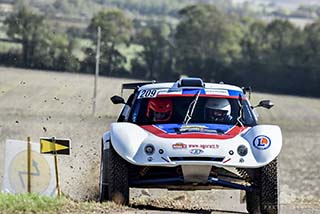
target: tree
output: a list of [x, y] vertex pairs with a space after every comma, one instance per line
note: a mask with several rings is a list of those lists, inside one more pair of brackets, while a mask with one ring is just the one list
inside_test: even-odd
[[257, 20], [250, 25], [241, 43], [243, 52], [243, 72], [246, 80], [251, 86], [263, 89], [283, 91], [295, 91], [299, 90], [296, 83], [301, 77], [304, 69], [301, 65], [304, 52], [302, 47], [304, 43], [304, 36], [300, 29], [291, 24], [289, 21], [283, 20], [274, 20], [267, 24]]
[[249, 25], [249, 26], [241, 42], [242, 49], [243, 61], [247, 63], [256, 63], [264, 60], [266, 51], [269, 49], [269, 45], [268, 47], [265, 37], [266, 31], [266, 25], [265, 23], [260, 21], [256, 21]]
[[5, 19], [4, 24], [8, 25], [8, 29], [7, 34], [10, 38], [14, 40], [22, 43], [22, 62], [24, 66], [30, 67], [34, 67], [34, 63], [33, 59], [34, 59], [35, 50], [41, 41], [45, 39], [46, 29], [44, 22], [45, 18], [40, 15], [34, 14], [27, 9], [23, 4], [18, 9], [16, 13], [14, 13]]
[[180, 11], [181, 19], [176, 32], [177, 58], [179, 67], [189, 75], [199, 75], [210, 80], [218, 79], [222, 79], [222, 72], [235, 58], [239, 57], [240, 51], [239, 40], [237, 31], [239, 27], [234, 24], [232, 19], [219, 11], [214, 6], [201, 4], [199, 5], [188, 6]]
[[262, 64], [267, 69], [276, 71], [279, 70], [279, 66], [291, 66], [297, 64], [301, 55], [301, 47], [304, 42], [304, 38], [302, 32], [297, 28], [287, 21], [281, 20], [274, 20], [268, 24], [258, 21], [254, 22], [250, 25], [241, 42], [243, 54], [243, 58], [244, 62], [252, 65], [255, 64]]
[[303, 43], [303, 39], [300, 30], [297, 28], [290, 22], [286, 20], [275, 20], [271, 22], [266, 26], [266, 33], [265, 37], [267, 43], [270, 47], [268, 52], [269, 60], [267, 60], [271, 63], [275, 63], [291, 65], [295, 63], [294, 53], [295, 53], [294, 49], [298, 45]]
[[59, 70], [78, 71], [80, 65], [77, 59], [72, 54], [71, 42], [70, 42], [65, 34], [57, 33], [51, 30], [46, 24], [44, 16], [35, 14], [28, 10], [25, 5], [19, 5], [18, 10], [6, 19], [5, 23], [8, 27], [7, 35], [13, 40], [22, 43], [22, 66], [34, 68]]
[[309, 86], [305, 89], [308, 94], [318, 95], [320, 91], [319, 85], [320, 79], [320, 68], [319, 64], [320, 58], [320, 20], [313, 23], [306, 26], [304, 30], [305, 37], [305, 41], [302, 49], [300, 53], [301, 63], [303, 66], [303, 70], [302, 74], [303, 78], [300, 78], [300, 82], [301, 80]]
[[72, 54], [73, 46], [72, 48], [73, 43], [69, 41], [69, 40], [66, 34], [50, 33], [47, 36], [47, 40], [42, 40], [35, 50], [36, 52], [34, 56], [34, 60], [36, 67], [40, 68], [58, 70], [64, 70], [72, 72], [77, 72], [80, 68], [80, 64], [78, 60]]
[[320, 58], [320, 20], [317, 20], [317, 21], [313, 23], [306, 26], [304, 30], [305, 36], [304, 50], [303, 52], [305, 57], [303, 58], [305, 59], [304, 63], [309, 64], [318, 65]]
[[142, 69], [146, 71], [143, 77], [151, 79], [167, 79], [169, 74], [172, 70], [173, 59], [172, 52], [172, 46], [169, 37], [171, 33], [171, 30], [169, 25], [165, 23], [154, 23], [149, 26], [141, 28], [138, 32], [136, 36], [136, 42], [143, 46], [143, 50], [138, 54], [138, 58], [134, 59], [133, 65], [138, 66], [138, 69]]
[[123, 12], [117, 9], [105, 9], [97, 13], [92, 19], [88, 29], [90, 36], [94, 43], [96, 43], [97, 33], [97, 29], [99, 25], [101, 29], [101, 65], [106, 68], [107, 74], [111, 74], [115, 71], [120, 69], [122, 64], [127, 60], [117, 49], [117, 45], [124, 44], [128, 44], [130, 39], [131, 33], [131, 20], [124, 15]]

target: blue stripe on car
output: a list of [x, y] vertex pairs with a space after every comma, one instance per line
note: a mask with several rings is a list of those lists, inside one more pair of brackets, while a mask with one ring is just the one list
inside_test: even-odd
[[229, 96], [240, 96], [238, 95], [244, 96], [242, 92], [240, 91], [232, 90], [228, 90]]
[[[199, 89], [183, 89], [182, 94], [196, 94], [199, 90]], [[201, 90], [200, 94], [206, 94], [205, 89], [200, 89]]]

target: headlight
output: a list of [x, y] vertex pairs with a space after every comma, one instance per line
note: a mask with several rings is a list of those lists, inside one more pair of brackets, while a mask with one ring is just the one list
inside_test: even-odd
[[147, 155], [152, 155], [154, 153], [155, 149], [153, 145], [149, 144], [145, 146], [144, 150]]
[[241, 156], [246, 156], [248, 152], [248, 148], [244, 145], [240, 145], [237, 149], [238, 154]]

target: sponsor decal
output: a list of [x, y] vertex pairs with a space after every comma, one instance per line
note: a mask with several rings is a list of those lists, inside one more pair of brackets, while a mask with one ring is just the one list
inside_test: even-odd
[[254, 147], [260, 150], [264, 150], [269, 148], [271, 144], [271, 141], [269, 137], [262, 135], [255, 137], [253, 141], [253, 143]]
[[182, 94], [182, 90], [180, 89], [175, 89], [169, 88], [171, 89], [159, 89], [158, 92], [158, 96], [165, 95], [163, 96], [170, 95], [180, 95]]
[[183, 143], [176, 143], [172, 145], [172, 148], [175, 149], [186, 149], [187, 147], [187, 145]]
[[180, 128], [180, 132], [202, 132], [207, 129], [208, 129], [208, 127], [204, 125], [182, 125]]
[[204, 152], [203, 150], [199, 149], [191, 149], [190, 152], [191, 154], [198, 155]]
[[206, 89], [206, 94], [210, 94], [219, 95], [229, 96], [228, 90], [218, 89]]
[[188, 144], [188, 148], [194, 148], [209, 149], [219, 149], [219, 145], [217, 144]]

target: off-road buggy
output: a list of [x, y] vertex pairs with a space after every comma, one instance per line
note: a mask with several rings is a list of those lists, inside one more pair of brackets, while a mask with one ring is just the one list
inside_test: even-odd
[[204, 83], [200, 78], [182, 78], [176, 82], [168, 83], [141, 83], [123, 84], [123, 89], [134, 89], [126, 102], [121, 96], [113, 96], [111, 99], [114, 104], [125, 104], [117, 122], [111, 124], [110, 130], [102, 136], [100, 183], [100, 201], [111, 200], [124, 204], [129, 204], [129, 187], [156, 188], [164, 188], [172, 190], [189, 190], [223, 188], [245, 190], [246, 196], [247, 210], [251, 213], [277, 213], [279, 209], [277, 161], [282, 145], [282, 136], [280, 128], [274, 125], [258, 125], [255, 111], [256, 107], [272, 108], [273, 104], [268, 100], [263, 100], [257, 106], [252, 106], [247, 97], [245, 89], [225, 84]]

